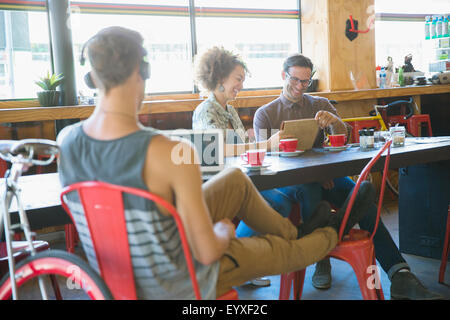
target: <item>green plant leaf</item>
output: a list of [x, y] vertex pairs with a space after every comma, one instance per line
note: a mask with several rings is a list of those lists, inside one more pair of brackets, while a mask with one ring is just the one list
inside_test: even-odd
[[65, 77], [61, 74], [52, 74], [48, 71], [46, 76], [40, 78], [40, 81], [36, 81], [35, 83], [44, 90], [56, 90], [56, 89], [62, 82], [64, 78]]
[[44, 90], [47, 90], [47, 86], [46, 86], [45, 82], [41, 81], [35, 81], [36, 84]]

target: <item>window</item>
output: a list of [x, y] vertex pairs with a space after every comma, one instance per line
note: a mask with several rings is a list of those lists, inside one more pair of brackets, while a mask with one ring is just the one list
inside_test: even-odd
[[[245, 82], [246, 88], [268, 88], [281, 86], [280, 72], [283, 59], [290, 53], [299, 51], [298, 0], [283, 0], [274, 5], [274, 1], [195, 1], [196, 34], [192, 36], [189, 13], [189, 0], [171, 1], [169, 6], [166, 1], [132, 1], [133, 5], [118, 0], [89, 2], [85, 0], [72, 5], [72, 25], [75, 55], [80, 56], [82, 44], [104, 26], [119, 25], [137, 30], [144, 36], [152, 68], [152, 77], [147, 83], [146, 91], [151, 93], [178, 92], [192, 92], [194, 88], [192, 57], [193, 51], [191, 45], [193, 37], [199, 52], [215, 45], [221, 45], [241, 55], [248, 65], [252, 76]], [[84, 92], [90, 92], [83, 82], [82, 77], [88, 70], [88, 66], [83, 68], [77, 65], [77, 86]], [[90, 29], [82, 28], [88, 24]]]
[[[432, 51], [430, 47], [430, 41], [424, 39], [424, 22], [408, 21], [376, 21], [375, 26], [376, 48], [376, 64], [382, 66], [387, 66], [387, 57], [392, 56], [395, 68], [399, 67], [404, 65], [404, 59], [406, 55], [411, 54], [413, 58], [411, 62], [416, 71], [428, 73], [428, 65]], [[389, 33], [389, 37], [385, 36]]]
[[[299, 27], [299, 0], [280, 0], [276, 2], [271, 0], [196, 0], [194, 9], [189, 0], [79, 0], [70, 2], [71, 18], [70, 20], [75, 62], [75, 74], [78, 93], [92, 97], [94, 92], [84, 84], [84, 76], [90, 69], [89, 63], [82, 67], [79, 63], [82, 47], [88, 40], [102, 28], [115, 25], [126, 27], [140, 32], [144, 38], [144, 45], [148, 51], [152, 72], [151, 80], [147, 81], [146, 93], [194, 92], [195, 88], [193, 76], [193, 55], [215, 45], [220, 45], [241, 55], [247, 64], [251, 75], [244, 84], [246, 89], [280, 88], [282, 84], [280, 76], [283, 59], [291, 53], [299, 51], [300, 44]], [[6, 2], [0, 1], [0, 99], [35, 98], [39, 89], [34, 82], [48, 71], [52, 72], [48, 19], [46, 1], [38, 0], [10, 0]], [[190, 24], [195, 20], [195, 26]]]
[[[109, 26], [121, 26], [138, 31], [144, 38], [144, 45], [148, 52], [151, 65], [151, 79], [146, 82], [146, 92], [193, 91], [192, 61], [190, 45], [190, 30], [187, 0], [171, 1], [169, 6], [158, 6], [165, 1], [133, 1], [133, 5], [129, 5], [122, 1], [109, 1], [98, 1], [83, 6], [83, 1], [77, 2], [77, 6], [72, 5], [72, 33], [75, 57], [80, 57], [83, 44], [100, 30]], [[88, 63], [82, 67], [76, 60], [76, 68], [77, 88], [83, 95], [92, 95], [91, 90], [84, 84], [83, 75], [91, 69]]]
[[222, 46], [229, 50], [240, 54], [246, 63], [250, 73], [244, 84], [244, 88], [250, 89], [261, 88], [272, 88], [282, 86], [281, 76], [282, 64], [284, 60], [288, 55], [299, 51], [299, 22], [298, 1], [287, 0], [281, 1], [224, 1], [196, 0], [196, 25], [198, 49], [199, 53], [215, 45]]
[[36, 98], [36, 93], [39, 89], [34, 82], [51, 70], [49, 47], [48, 24], [46, 12], [21, 11], [9, 10], [0, 10], [0, 99]]
[[432, 49], [434, 45], [433, 41], [425, 40], [425, 16], [429, 15], [450, 13], [449, 0], [443, 0], [423, 1], [419, 0], [375, 0], [375, 10], [377, 14], [377, 20], [375, 24], [376, 50], [376, 59], [377, 65], [384, 66], [387, 64], [387, 57], [392, 56], [395, 68], [404, 65], [404, 58], [408, 53], [413, 55], [412, 63], [415, 69], [429, 75], [429, 62], [436, 60], [435, 54]]
[[450, 9], [448, 0], [434, 0], [430, 1], [416, 0], [375, 0], [375, 12], [392, 13], [415, 14], [429, 14], [433, 13], [438, 14], [442, 14], [449, 13]]

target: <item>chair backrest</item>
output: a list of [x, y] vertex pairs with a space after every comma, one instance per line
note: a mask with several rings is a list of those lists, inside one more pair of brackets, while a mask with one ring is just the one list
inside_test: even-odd
[[[200, 292], [189, 247], [182, 222], [176, 209], [169, 203], [160, 197], [144, 190], [94, 181], [87, 181], [74, 184], [64, 188], [61, 194], [61, 202], [63, 207], [70, 216], [74, 220], [66, 201], [65, 195], [71, 192], [78, 192], [79, 198], [83, 208], [97, 259], [101, 275], [110, 289], [115, 299], [137, 299], [126, 226], [123, 202], [123, 193], [130, 194], [145, 198], [159, 204], [169, 211], [175, 220], [181, 240], [184, 253], [196, 298], [201, 299]], [[112, 237], [116, 241], [109, 241]]]
[[6, 161], [5, 161], [2, 159], [0, 159], [0, 178], [3, 178], [8, 168]]
[[383, 172], [381, 184], [380, 194], [377, 209], [377, 214], [375, 226], [370, 237], [372, 241], [378, 226], [380, 217], [381, 209], [383, 201], [385, 186], [386, 179], [389, 168], [390, 154], [390, 148], [393, 140], [388, 140], [378, 153], [375, 155], [363, 169], [355, 185], [346, 210], [339, 232], [339, 241], [341, 241], [343, 236], [344, 230], [351, 210], [360, 186], [363, 181], [367, 179], [367, 177], [375, 163], [380, 159], [383, 153], [387, 150]]

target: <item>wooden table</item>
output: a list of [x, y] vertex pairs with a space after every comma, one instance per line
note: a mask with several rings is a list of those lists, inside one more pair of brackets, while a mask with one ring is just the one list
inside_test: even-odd
[[[362, 169], [377, 152], [377, 150], [363, 152], [357, 147], [338, 152], [331, 152], [320, 149], [313, 149], [293, 158], [274, 156], [267, 156], [267, 161], [271, 163], [270, 167], [259, 172], [248, 172], [249, 176], [259, 190], [269, 189], [284, 186], [325, 180], [343, 176], [359, 174]], [[60, 205], [59, 195], [61, 188], [57, 173], [46, 174], [24, 176], [20, 178], [25, 208], [27, 211], [31, 226], [35, 230], [52, 226], [63, 225], [71, 221]], [[390, 168], [398, 168], [413, 165], [441, 161], [450, 159], [450, 139], [444, 142], [425, 144], [414, 144], [407, 140], [405, 147], [391, 148]], [[226, 158], [226, 167], [233, 166], [239, 166], [241, 162], [239, 157]], [[385, 161], [379, 161], [373, 170], [381, 170]], [[16, 223], [18, 215], [13, 213], [11, 222]], [[0, 187], [3, 187], [4, 179], [0, 179]]]
[[[306, 152], [296, 157], [266, 156], [267, 161], [271, 163], [271, 166], [260, 172], [249, 172], [248, 174], [258, 189], [262, 190], [291, 185], [322, 181], [345, 176], [355, 175], [359, 174], [372, 157], [376, 155], [379, 150], [374, 150], [362, 152], [357, 146], [344, 151], [336, 152], [325, 151], [324, 149], [314, 149]], [[450, 140], [438, 143], [420, 144], [413, 143], [407, 138], [406, 143], [404, 147], [391, 148], [391, 153], [390, 168], [393, 169], [419, 164], [442, 161], [450, 159]], [[239, 165], [242, 161], [238, 158], [227, 158], [226, 166], [235, 165]], [[378, 171], [382, 170], [385, 160], [381, 160], [374, 166], [372, 171]]]
[[[61, 187], [57, 173], [50, 173], [48, 174], [43, 174], [23, 176], [19, 178], [19, 185], [21, 190], [23, 205], [28, 217], [30, 224], [32, 230], [38, 230], [48, 227], [64, 225], [72, 222], [61, 206], [60, 197]], [[17, 212], [17, 205], [14, 198], [11, 205], [11, 224], [19, 223], [19, 216]], [[0, 190], [4, 191], [5, 178], [0, 179]]]

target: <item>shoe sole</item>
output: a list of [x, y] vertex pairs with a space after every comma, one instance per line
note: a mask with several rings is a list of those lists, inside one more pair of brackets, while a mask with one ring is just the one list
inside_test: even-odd
[[267, 284], [257, 284], [250, 282], [251, 285], [255, 287], [267, 287], [271, 286], [271, 283]]
[[319, 284], [312, 283], [313, 287], [315, 287], [317, 289], [323, 290], [331, 288], [331, 283], [322, 285], [317, 285]]

